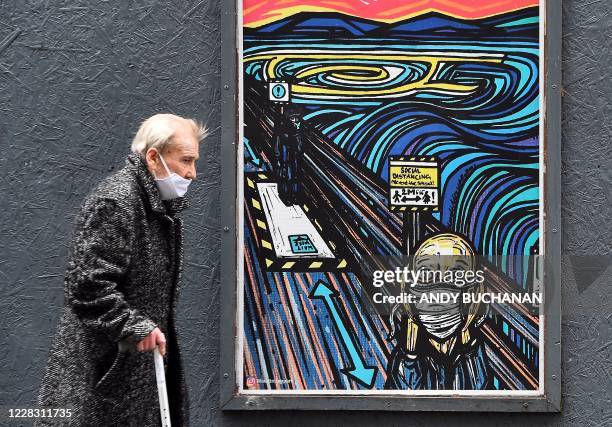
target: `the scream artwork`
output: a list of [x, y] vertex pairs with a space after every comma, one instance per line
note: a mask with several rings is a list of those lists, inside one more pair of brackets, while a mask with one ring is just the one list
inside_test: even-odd
[[[239, 200], [238, 289], [238, 386], [241, 393], [440, 393], [525, 394], [538, 392], [542, 384], [542, 355], [541, 274], [538, 259], [544, 254], [542, 112], [541, 78], [543, 6], [536, 0], [486, 1], [482, 0], [426, 1], [366, 0], [244, 0], [240, 6], [240, 95]], [[411, 270], [478, 271], [485, 278], [474, 285], [436, 280], [409, 284], [385, 276], [408, 264]], [[460, 296], [446, 301], [422, 300], [423, 295], [439, 297], [445, 293]]]

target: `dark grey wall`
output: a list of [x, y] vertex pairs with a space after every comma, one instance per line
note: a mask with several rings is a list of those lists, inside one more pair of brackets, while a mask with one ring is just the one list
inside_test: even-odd
[[[194, 425], [378, 425], [611, 425], [612, 311], [608, 284], [612, 273], [607, 271], [590, 285], [582, 279], [589, 274], [587, 263], [563, 263], [563, 375], [564, 411], [563, 415], [494, 414], [268, 413], [228, 414], [219, 411], [218, 339], [219, 327], [219, 208], [220, 1], [129, 0], [113, 1], [69, 0], [0, 0], [0, 267], [0, 407], [33, 404], [62, 301], [62, 279], [72, 218], [82, 198], [108, 170], [121, 165], [138, 122], [156, 112], [169, 111], [207, 121], [213, 132], [202, 151], [199, 182], [191, 192], [195, 207], [186, 212], [187, 244], [184, 282], [179, 311], [179, 325], [186, 357]], [[607, 221], [612, 218], [612, 159], [609, 154], [612, 131], [612, 3], [604, 1], [568, 0], [564, 2], [564, 48], [563, 247], [566, 255], [609, 254], [612, 230]]]

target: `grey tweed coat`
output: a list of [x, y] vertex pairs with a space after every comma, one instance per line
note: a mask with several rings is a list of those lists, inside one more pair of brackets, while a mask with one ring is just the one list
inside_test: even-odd
[[[76, 219], [73, 242], [64, 281], [64, 304], [39, 394], [39, 406], [73, 407], [72, 417], [62, 425], [88, 426], [157, 426], [161, 424], [152, 352], [140, 353], [135, 350], [135, 344], [147, 336], [157, 325], [167, 337], [166, 374], [173, 426], [188, 426], [188, 399], [175, 325], [175, 316], [182, 265], [182, 220], [175, 215], [188, 206], [185, 198], [161, 201], [154, 179], [139, 156], [130, 153], [123, 168], [103, 180], [85, 200]], [[57, 420], [48, 419], [49, 425], [61, 425]], [[41, 421], [35, 425], [48, 425]]]

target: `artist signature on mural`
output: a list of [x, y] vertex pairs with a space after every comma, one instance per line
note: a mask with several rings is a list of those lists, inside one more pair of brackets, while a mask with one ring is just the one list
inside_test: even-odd
[[259, 384], [269, 385], [274, 384], [283, 384], [283, 385], [292, 383], [292, 379], [259, 379], [252, 376], [248, 376], [246, 379], [246, 384], [248, 388], [254, 387]]

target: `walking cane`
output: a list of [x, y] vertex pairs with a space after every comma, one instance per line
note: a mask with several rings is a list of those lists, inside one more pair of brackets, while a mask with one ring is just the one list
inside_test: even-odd
[[169, 406], [168, 399], [164, 367], [163, 358], [159, 350], [159, 347], [155, 347], [153, 352], [154, 356], [156, 379], [159, 399], [162, 427], [171, 427]]

